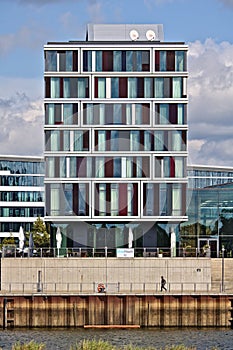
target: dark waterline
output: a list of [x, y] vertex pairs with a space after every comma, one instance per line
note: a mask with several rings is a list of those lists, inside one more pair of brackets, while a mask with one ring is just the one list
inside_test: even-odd
[[175, 328], [170, 328], [160, 329], [156, 328], [142, 329], [97, 329], [85, 329], [79, 328], [73, 329], [53, 328], [51, 329], [16, 329], [0, 331], [0, 347], [5, 350], [11, 350], [13, 344], [17, 342], [25, 343], [33, 340], [37, 342], [46, 344], [47, 350], [69, 350], [71, 346], [85, 339], [101, 339], [109, 342], [121, 348], [125, 345], [131, 344], [135, 346], [144, 347], [153, 347], [158, 349], [162, 347], [182, 344], [189, 347], [193, 346], [198, 350], [210, 350], [214, 347], [220, 349], [233, 350], [233, 330], [226, 328], [211, 328], [206, 329], [186, 328], [179, 329]]

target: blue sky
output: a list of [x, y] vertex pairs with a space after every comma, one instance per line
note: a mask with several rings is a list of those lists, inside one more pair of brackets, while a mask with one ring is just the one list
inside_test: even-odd
[[1, 119], [0, 140], [0, 154], [21, 154], [42, 155], [43, 151], [43, 45], [50, 41], [85, 40], [87, 23], [161, 23], [164, 27], [165, 41], [179, 41], [186, 42], [189, 46], [189, 57], [188, 61], [189, 75], [189, 147], [191, 164], [204, 164], [233, 166], [233, 142], [232, 138], [233, 132], [233, 33], [232, 29], [233, 7], [233, 0], [9, 0], [0, 0], [0, 113]]

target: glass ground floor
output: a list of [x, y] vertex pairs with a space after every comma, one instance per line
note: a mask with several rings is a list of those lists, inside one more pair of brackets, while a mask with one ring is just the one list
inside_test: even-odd
[[51, 223], [51, 246], [56, 248], [57, 242], [57, 238], [58, 226], [62, 236], [61, 247], [80, 248], [86, 247], [90, 249], [103, 249], [105, 248], [114, 250], [117, 248], [136, 248], [140, 250], [147, 248], [151, 251], [159, 249], [170, 249], [171, 245], [171, 235], [173, 238], [173, 245], [178, 246], [179, 234], [179, 223], [175, 224], [171, 224], [166, 222], [158, 223], [151, 222], [125, 223], [126, 222], [114, 223], [105, 221], [100, 223], [87, 222]]
[[209, 247], [211, 252], [211, 256], [221, 256], [223, 249], [225, 256], [233, 257], [233, 184], [231, 183], [215, 186], [188, 190], [187, 214], [189, 219], [180, 225], [180, 233], [179, 238], [180, 246], [189, 250], [190, 249], [196, 247], [198, 251], [202, 251]]

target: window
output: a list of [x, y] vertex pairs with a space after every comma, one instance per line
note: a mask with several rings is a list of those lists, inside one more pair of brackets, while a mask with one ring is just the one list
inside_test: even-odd
[[97, 147], [98, 151], [105, 151], [106, 149], [106, 132], [103, 130], [99, 130], [98, 133], [98, 142]]
[[172, 103], [168, 104], [156, 104], [155, 107], [155, 124], [178, 124], [182, 125], [186, 123], [186, 105], [184, 104], [177, 104]]
[[119, 193], [118, 184], [111, 184], [111, 204], [110, 202], [111, 208], [111, 216], [117, 216], [119, 213], [119, 204], [118, 199]]
[[64, 195], [64, 215], [73, 215], [73, 185], [71, 184], [65, 184], [63, 185]]
[[45, 71], [57, 71], [57, 51], [45, 51]]
[[[108, 50], [86, 51], [86, 49], [83, 53], [83, 71], [92, 71], [103, 72], [110, 71], [108, 72], [116, 71], [114, 72], [130, 71], [128, 72], [136, 71], [140, 72], [141, 71], [149, 71], [150, 67], [150, 50]], [[92, 67], [92, 53], [94, 53], [95, 61]]]
[[130, 151], [139, 151], [140, 149], [140, 132], [137, 130], [133, 131], [130, 131]]
[[181, 50], [156, 50], [155, 53], [155, 71], [185, 71], [186, 69], [186, 52]]
[[51, 78], [51, 98], [59, 98], [60, 96], [60, 78], [52, 77]]
[[136, 124], [134, 125], [150, 124], [150, 105], [147, 103], [143, 104], [139, 103], [128, 104], [124, 103], [113, 103], [101, 104], [95, 103], [97, 104], [83, 104], [83, 124], [90, 125], [125, 125], [129, 125]]
[[98, 98], [105, 98], [106, 96], [106, 78], [102, 78], [98, 77], [100, 78], [95, 78], [95, 87], [96, 85], [95, 92], [95, 97]]
[[60, 185], [58, 184], [51, 184], [50, 187], [50, 192], [49, 190], [50, 196], [50, 215], [56, 216], [59, 215], [60, 207], [60, 198], [59, 193]]
[[101, 178], [105, 177], [105, 158], [103, 157], [96, 157], [95, 160], [96, 177]]
[[180, 184], [173, 184], [172, 191], [172, 215], [177, 216], [183, 215], [182, 214], [182, 188]]
[[106, 184], [99, 184], [99, 215], [101, 216], [105, 216], [106, 214]]

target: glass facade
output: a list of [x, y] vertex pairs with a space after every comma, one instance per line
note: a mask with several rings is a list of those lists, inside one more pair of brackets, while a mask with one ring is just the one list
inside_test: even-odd
[[188, 222], [181, 224], [180, 233], [180, 241], [181, 245], [185, 246], [197, 247], [200, 254], [203, 254], [202, 247], [206, 244], [210, 245], [212, 257], [219, 256], [223, 245], [226, 250], [226, 256], [231, 257], [233, 250], [233, 175], [232, 168], [228, 168], [200, 166], [198, 167], [193, 166], [188, 168], [188, 178], [189, 184], [187, 192], [187, 208]]
[[[74, 42], [46, 44], [44, 49], [45, 53], [45, 161], [46, 221], [51, 222], [51, 230], [55, 235], [57, 225], [61, 228], [64, 238], [63, 245], [96, 247], [102, 244], [118, 247], [128, 245], [129, 234], [132, 230], [133, 246], [170, 246], [169, 238], [172, 231], [178, 232], [179, 223], [187, 219], [185, 212], [187, 177], [186, 171], [187, 151], [187, 94], [186, 83], [188, 76], [186, 61], [188, 47], [183, 43], [165, 43], [157, 41], [137, 42], [119, 39], [114, 36], [113, 40]], [[116, 25], [116, 31], [122, 26]], [[77, 71], [73, 68], [77, 64]]]
[[0, 239], [8, 236], [12, 234], [14, 237], [18, 237], [20, 225], [26, 231], [30, 231], [34, 221], [39, 217], [44, 217], [44, 159], [37, 157], [3, 156], [0, 159], [0, 214], [1, 218], [0, 229]]

